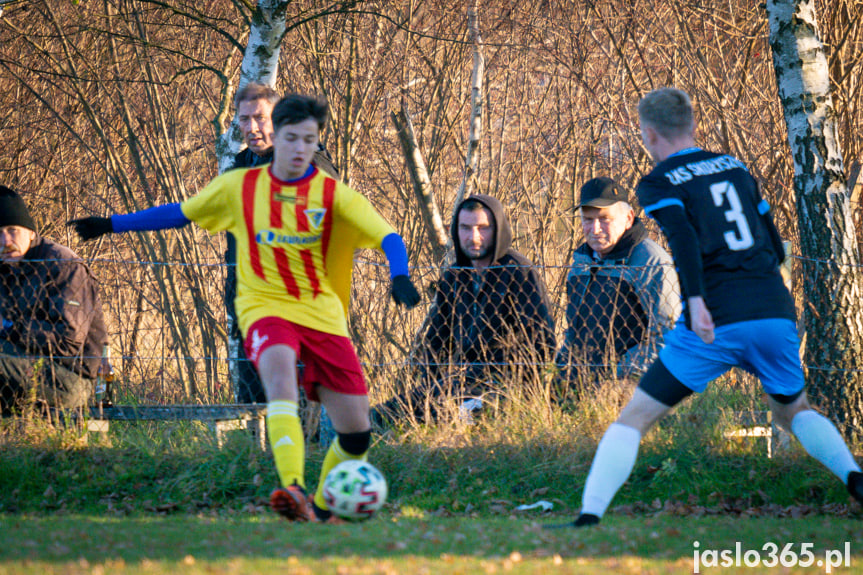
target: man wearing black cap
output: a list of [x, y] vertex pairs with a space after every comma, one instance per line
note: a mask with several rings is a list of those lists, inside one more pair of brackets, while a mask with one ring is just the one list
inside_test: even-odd
[[10, 188], [0, 185], [0, 348], [0, 410], [3, 415], [9, 415], [21, 407], [21, 401], [33, 397], [53, 407], [70, 408], [84, 406], [93, 392], [93, 381], [99, 368], [102, 348], [108, 342], [96, 281], [88, 267], [70, 249], [38, 236], [34, 222], [21, 196]]
[[[671, 328], [680, 312], [680, 301], [676, 275], [671, 257], [662, 247], [648, 237], [647, 230], [632, 209], [626, 192], [611, 178], [601, 177], [589, 180], [581, 188], [579, 205], [585, 242], [575, 250], [567, 281], [568, 304], [566, 311], [568, 326], [564, 335], [564, 342], [557, 356], [561, 384], [572, 385], [582, 374], [590, 384], [598, 384], [605, 378], [624, 377], [643, 372], [657, 354], [665, 331]], [[609, 366], [616, 367], [616, 371], [608, 371]]]

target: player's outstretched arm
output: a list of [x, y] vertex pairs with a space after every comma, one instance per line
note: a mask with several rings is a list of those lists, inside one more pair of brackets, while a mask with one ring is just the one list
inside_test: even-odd
[[396, 233], [391, 233], [385, 237], [380, 247], [386, 256], [389, 263], [391, 279], [392, 279], [391, 294], [396, 303], [411, 308], [418, 304], [421, 298], [419, 293], [410, 278], [408, 270], [408, 259], [405, 245], [400, 235]]
[[93, 239], [108, 233], [120, 233], [130, 231], [149, 231], [183, 227], [191, 222], [183, 213], [179, 203], [173, 203], [147, 209], [129, 214], [117, 215], [105, 218], [92, 216], [67, 222], [84, 241]]

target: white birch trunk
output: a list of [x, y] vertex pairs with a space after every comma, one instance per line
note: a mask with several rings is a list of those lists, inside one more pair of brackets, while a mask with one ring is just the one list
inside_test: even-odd
[[455, 215], [455, 210], [464, 198], [472, 193], [477, 172], [480, 139], [482, 135], [482, 92], [484, 69], [484, 59], [482, 41], [479, 31], [478, 14], [478, 0], [474, 0], [473, 4], [468, 9], [468, 26], [469, 38], [473, 44], [473, 65], [471, 92], [471, 111], [469, 137], [465, 160], [465, 167], [462, 182], [457, 192], [453, 206], [453, 215]]
[[[259, 0], [257, 7], [253, 12], [248, 39], [242, 63], [238, 91], [251, 81], [274, 87], [278, 71], [278, 62], [281, 42], [285, 33], [286, 21], [286, 8], [289, 2], [284, 0]], [[236, 154], [242, 147], [243, 139], [239, 129], [236, 116], [234, 116], [228, 129], [217, 138], [216, 147], [220, 174], [230, 167]], [[230, 336], [234, 328], [232, 318], [227, 315], [228, 341], [229, 372], [235, 392], [238, 388], [239, 378], [237, 359], [240, 351], [241, 340]], [[228, 97], [223, 106], [225, 111], [231, 107], [234, 92], [229, 88], [226, 93]], [[224, 114], [219, 118], [220, 126], [224, 118]]]
[[806, 332], [806, 362], [809, 367], [809, 387], [834, 419], [842, 423], [847, 433], [858, 427], [863, 408], [863, 377], [859, 372], [863, 349], [863, 315], [861, 311], [861, 284], [856, 270], [859, 258], [830, 88], [828, 61], [818, 31], [814, 0], [768, 0], [767, 6], [770, 28], [770, 40], [779, 95], [784, 111], [795, 172], [794, 185], [802, 253], [803, 282], [807, 303], [804, 309]]
[[[257, 6], [253, 12], [247, 44], [242, 61], [238, 91], [251, 81], [275, 87], [281, 43], [286, 30], [286, 10], [289, 0], [259, 0]], [[217, 138], [216, 147], [220, 174], [231, 166], [234, 155], [241, 149], [243, 142], [235, 116], [228, 129]], [[229, 89], [227, 94], [230, 98], [236, 92]], [[226, 109], [231, 107], [232, 101], [225, 102]]]

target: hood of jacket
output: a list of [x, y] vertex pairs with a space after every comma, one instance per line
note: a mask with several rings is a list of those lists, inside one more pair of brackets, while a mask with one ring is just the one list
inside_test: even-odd
[[510, 249], [512, 242], [512, 233], [510, 224], [500, 201], [494, 197], [482, 194], [474, 194], [463, 200], [456, 208], [452, 222], [450, 231], [456, 257], [456, 267], [463, 267], [472, 266], [471, 261], [461, 248], [458, 233], [458, 217], [466, 201], [473, 200], [479, 202], [491, 212], [495, 228], [495, 236], [492, 248], [493, 254], [492, 265], [498, 262]]

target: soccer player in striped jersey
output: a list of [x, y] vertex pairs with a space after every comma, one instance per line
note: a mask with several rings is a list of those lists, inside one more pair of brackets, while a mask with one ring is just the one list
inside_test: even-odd
[[[84, 240], [107, 233], [180, 227], [193, 221], [213, 234], [229, 230], [237, 241], [238, 291], [235, 303], [247, 355], [255, 364], [265, 387], [268, 402], [267, 427], [281, 485], [271, 495], [271, 507], [288, 519], [299, 521], [328, 521], [332, 517], [322, 496], [323, 479], [336, 464], [349, 459], [365, 459], [371, 439], [367, 388], [357, 355], [348, 337], [347, 318], [354, 249], [380, 248], [388, 259], [392, 281], [391, 293], [396, 302], [412, 308], [421, 299], [408, 274], [407, 255], [403, 240], [362, 195], [318, 169], [312, 162], [328, 112], [327, 104], [310, 96], [291, 94], [279, 101], [272, 111], [274, 159], [271, 165], [229, 171], [215, 178], [201, 193], [183, 202], [107, 218], [88, 217], [70, 222]], [[338, 436], [325, 456], [317, 491], [312, 501], [306, 494], [304, 476], [304, 437], [298, 413], [297, 359], [305, 364], [302, 384], [308, 397], [325, 405]]]
[[596, 524], [633, 469], [641, 438], [652, 425], [693, 392], [702, 392], [709, 382], [737, 366], [758, 376], [777, 422], [794, 433], [806, 450], [842, 480], [854, 498], [863, 502], [863, 478], [858, 465], [833, 424], [811, 408], [805, 395], [794, 304], [778, 270], [785, 253], [767, 204], [760, 196], [756, 181], [738, 158], [699, 149], [695, 144], [693, 111], [688, 95], [679, 89], [661, 88], [647, 94], [638, 105], [641, 133], [645, 146], [657, 164], [640, 182], [636, 194], [646, 213], [657, 221], [668, 240], [678, 271], [685, 311], [667, 338], [658, 358], [643, 376], [630, 402], [600, 440], [585, 486], [580, 516], [570, 525], [578, 527]]

